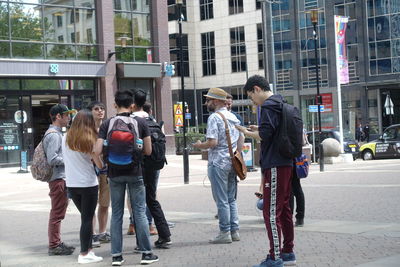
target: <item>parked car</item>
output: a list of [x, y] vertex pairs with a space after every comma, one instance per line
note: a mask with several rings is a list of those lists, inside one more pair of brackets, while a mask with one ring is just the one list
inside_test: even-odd
[[[343, 141], [343, 145], [344, 153], [348, 153], [352, 154], [354, 160], [358, 157], [359, 151], [359, 146], [352, 136], [351, 132], [345, 132], [344, 135]], [[339, 131], [335, 130], [322, 130], [321, 137], [321, 142], [327, 138], [333, 138], [340, 142], [340, 135]], [[318, 161], [319, 151], [319, 133], [316, 129], [314, 132], [315, 140], [315, 149], [316, 157], [315, 157]], [[313, 146], [313, 131], [308, 131], [307, 133], [307, 137], [311, 145], [312, 143]]]
[[392, 125], [385, 129], [382, 135], [376, 140], [374, 140], [365, 144], [360, 147], [360, 157], [364, 160], [369, 160], [381, 158], [400, 158], [400, 124], [395, 124], [397, 125]]

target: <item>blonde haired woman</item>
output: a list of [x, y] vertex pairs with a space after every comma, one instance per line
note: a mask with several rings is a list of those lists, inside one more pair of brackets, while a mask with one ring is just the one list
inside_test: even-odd
[[97, 133], [93, 116], [91, 111], [87, 110], [81, 110], [76, 115], [68, 132], [63, 138], [62, 147], [65, 166], [66, 180], [66, 184], [69, 193], [74, 203], [81, 214], [80, 240], [81, 250], [78, 259], [78, 263], [83, 264], [96, 262], [100, 262], [104, 258], [96, 256], [92, 250], [92, 221], [97, 204], [98, 196], [98, 180], [94, 169], [93, 162], [100, 168], [102, 168], [102, 163], [99, 157], [96, 157], [93, 152], [93, 148], [97, 138]]

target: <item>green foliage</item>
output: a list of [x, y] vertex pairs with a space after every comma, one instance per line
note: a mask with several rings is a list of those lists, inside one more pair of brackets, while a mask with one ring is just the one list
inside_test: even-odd
[[[186, 142], [187, 146], [189, 149], [189, 154], [200, 154], [201, 152], [201, 150], [193, 148], [192, 144], [199, 140], [203, 142], [206, 139], [204, 134], [196, 133], [187, 133], [186, 136]], [[175, 134], [176, 154], [180, 155], [181, 154], [183, 153], [183, 135], [182, 133], [179, 133]]]

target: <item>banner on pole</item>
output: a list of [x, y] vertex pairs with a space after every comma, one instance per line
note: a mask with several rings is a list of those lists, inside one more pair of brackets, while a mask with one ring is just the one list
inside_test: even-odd
[[338, 69], [338, 82], [341, 84], [345, 84], [349, 83], [349, 78], [348, 61], [346, 47], [345, 35], [348, 21], [348, 17], [340, 16], [335, 16], [335, 30], [336, 64], [338, 64], [337, 71]]

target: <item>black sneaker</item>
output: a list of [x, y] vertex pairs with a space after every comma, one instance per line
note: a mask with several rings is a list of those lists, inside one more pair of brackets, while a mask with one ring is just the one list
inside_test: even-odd
[[111, 235], [107, 232], [97, 235], [100, 237], [98, 238], [100, 243], [102, 244], [103, 243], [107, 243], [111, 242]]
[[170, 237], [166, 238], [163, 238], [159, 237], [159, 239], [154, 243], [155, 247], [160, 248], [168, 249], [169, 247], [172, 243]]
[[92, 248], [97, 248], [101, 246], [100, 241], [100, 236], [98, 235], [93, 235], [92, 238]]
[[112, 257], [112, 266], [121, 266], [124, 261], [124, 260], [121, 254], [120, 256], [118, 256]]
[[304, 219], [296, 219], [295, 223], [295, 227], [303, 227], [304, 225]]
[[152, 253], [144, 253], [143, 252], [142, 257], [140, 264], [143, 265], [145, 265], [153, 263], [159, 261], [159, 260], [158, 256], [157, 256]]
[[74, 252], [75, 248], [76, 247], [66, 245], [66, 244], [62, 242], [58, 246], [53, 248], [49, 248], [48, 253], [49, 256], [60, 255], [70, 255]]

